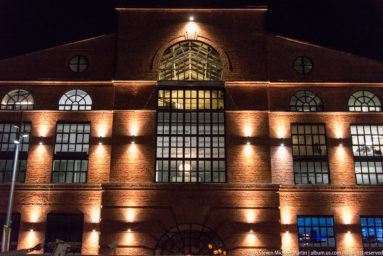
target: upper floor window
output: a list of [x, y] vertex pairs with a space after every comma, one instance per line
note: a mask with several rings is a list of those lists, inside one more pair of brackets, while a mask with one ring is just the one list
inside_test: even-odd
[[[361, 216], [360, 219], [361, 223], [362, 235], [363, 248], [365, 253], [371, 251], [377, 251], [381, 252], [383, 247], [383, 220], [382, 216]], [[364, 254], [367, 255], [369, 254]], [[375, 254], [370, 254], [373, 255]]]
[[59, 102], [59, 110], [70, 110], [74, 111], [81, 110], [91, 110], [92, 108], [92, 100], [90, 96], [84, 91], [76, 89], [67, 92], [62, 96]]
[[293, 167], [295, 184], [329, 184], [329, 171], [327, 151], [325, 125], [323, 124], [292, 124], [291, 127], [292, 147], [293, 155]]
[[83, 72], [87, 69], [89, 64], [88, 60], [85, 56], [79, 55], [72, 57], [69, 62], [69, 67], [71, 71], [78, 73]]
[[296, 58], [294, 62], [294, 67], [295, 71], [299, 73], [299, 74], [303, 74], [303, 75], [307, 74], [311, 71], [313, 67], [313, 63], [311, 59], [305, 56], [300, 56]]
[[[18, 138], [18, 131], [19, 127], [13, 123], [0, 123], [0, 182], [10, 182], [12, 178], [12, 174], [14, 159], [15, 145], [14, 141]], [[16, 181], [20, 182], [24, 182], [26, 173], [29, 143], [29, 136], [31, 129], [31, 123], [24, 123], [21, 128], [21, 133], [28, 135], [24, 137], [21, 141], [19, 149], [19, 155], [17, 169], [17, 174]]]
[[199, 81], [203, 80], [214, 81], [222, 80], [223, 67], [218, 52], [209, 45], [199, 41], [189, 40], [191, 41], [184, 41], [174, 44], [165, 51], [161, 58], [159, 66], [159, 80], [184, 80]]
[[323, 111], [323, 104], [320, 98], [315, 94], [309, 91], [298, 91], [291, 97], [290, 104], [290, 111], [303, 112], [312, 112]]
[[[298, 233], [299, 251], [315, 251], [319, 252], [334, 251], [336, 250], [335, 238], [334, 227], [334, 221], [332, 216], [297, 216], [298, 229]], [[326, 254], [319, 254], [322, 255], [328, 255]]]
[[383, 170], [382, 166], [383, 162], [383, 125], [350, 125], [351, 132], [353, 149], [354, 163], [356, 179], [357, 184], [383, 184]]
[[63, 182], [67, 183], [80, 182], [84, 183], [87, 179], [90, 131], [90, 123], [58, 123], [56, 129], [56, 142], [54, 152], [54, 156], [52, 174], [52, 182]]
[[34, 105], [34, 100], [32, 96], [28, 91], [20, 89], [16, 89], [18, 90], [13, 90], [6, 94], [3, 98], [1, 104], [1, 109], [6, 110], [32, 110]]
[[381, 103], [378, 97], [374, 94], [368, 91], [358, 91], [354, 93], [353, 93], [351, 97], [349, 98], [348, 105], [349, 111], [356, 112], [376, 112], [381, 111]]
[[190, 89], [159, 89], [158, 94], [157, 132], [156, 173], [156, 182], [226, 182], [225, 159], [224, 96], [223, 90], [211, 89], [192, 90]]

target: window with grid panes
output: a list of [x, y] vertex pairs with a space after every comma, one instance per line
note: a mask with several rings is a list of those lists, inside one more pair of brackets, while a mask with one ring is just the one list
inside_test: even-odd
[[299, 251], [306, 251], [310, 252], [314, 250], [318, 252], [335, 251], [336, 249], [334, 227], [334, 222], [332, 216], [297, 216], [298, 230], [298, 235]]
[[224, 99], [224, 94], [223, 90], [211, 89], [201, 89], [197, 90], [185, 89], [158, 89], [157, 129], [156, 175], [156, 182], [225, 182], [226, 180], [225, 156]]
[[361, 223], [362, 235], [362, 240], [363, 244], [364, 252], [373, 251], [382, 251], [383, 249], [383, 217], [381, 216], [361, 216], [360, 219]]
[[[12, 173], [14, 160], [15, 148], [16, 146], [14, 142], [18, 137], [18, 131], [17, 124], [13, 123], [0, 123], [0, 182], [10, 182], [12, 178]], [[17, 168], [17, 174], [16, 181], [20, 182], [24, 182], [25, 180], [27, 162], [29, 145], [29, 136], [25, 136], [21, 141], [19, 149], [19, 158]], [[21, 132], [29, 135], [31, 131], [31, 123], [24, 123], [22, 126]]]
[[323, 124], [292, 124], [291, 129], [293, 160], [294, 178], [295, 184], [328, 184], [330, 183], [327, 151], [325, 125]]
[[87, 182], [88, 161], [89, 151], [90, 127], [90, 123], [57, 123], [56, 130], [56, 141], [54, 155], [52, 174], [52, 182], [64, 182], [66, 183]]
[[356, 179], [357, 184], [383, 184], [383, 171], [382, 167], [383, 159], [382, 153], [383, 149], [383, 125], [350, 125], [352, 139], [353, 149], [354, 163]]

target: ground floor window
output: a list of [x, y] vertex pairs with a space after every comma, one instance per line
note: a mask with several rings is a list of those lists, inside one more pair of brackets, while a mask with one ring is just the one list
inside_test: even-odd
[[336, 249], [334, 227], [334, 221], [332, 216], [298, 216], [297, 220], [298, 226], [298, 233], [299, 251], [306, 251], [309, 253], [314, 250], [320, 252], [335, 251]]
[[52, 252], [55, 247], [56, 243], [56, 239], [62, 240], [70, 245], [70, 248], [68, 248], [67, 253], [73, 253], [80, 254], [81, 252], [82, 239], [84, 218], [83, 214], [67, 214], [53, 213], [49, 213], [47, 217], [47, 223], [45, 236], [44, 251], [45, 253]]
[[378, 216], [361, 216], [360, 220], [361, 220], [362, 237], [364, 252], [373, 251], [382, 251], [383, 249], [383, 218], [382, 216], [376, 217]]

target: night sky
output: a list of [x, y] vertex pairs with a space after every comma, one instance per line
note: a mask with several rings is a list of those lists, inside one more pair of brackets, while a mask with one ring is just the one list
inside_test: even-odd
[[383, 2], [379, 0], [351, 0], [347, 1], [339, 0], [253, 0], [223, 1], [213, 0], [167, 1], [159, 0], [155, 1], [119, 0], [115, 1], [107, 0], [102, 1], [90, 0], [0, 0], [0, 59], [15, 56], [58, 45], [116, 31], [116, 14], [114, 10], [114, 6], [163, 8], [167, 7], [188, 8], [249, 8], [262, 5], [268, 5], [268, 10], [266, 16], [266, 27], [267, 31], [360, 55], [383, 61]]

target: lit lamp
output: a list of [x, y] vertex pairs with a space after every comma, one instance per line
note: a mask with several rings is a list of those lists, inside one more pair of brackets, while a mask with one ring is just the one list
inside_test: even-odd
[[246, 145], [250, 145], [251, 144], [250, 139], [249, 135], [248, 137], [247, 135]]
[[197, 33], [197, 27], [195, 23], [192, 21], [194, 21], [194, 17], [192, 16], [189, 17], [189, 22], [186, 27], [185, 35], [185, 39], [188, 40], [196, 40], [198, 36]]
[[282, 147], [286, 146], [285, 145], [283, 138], [280, 138], [280, 142], [281, 140], [280, 145]]

